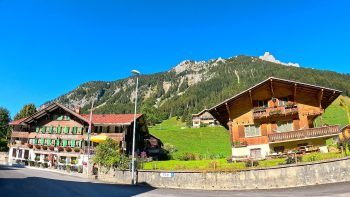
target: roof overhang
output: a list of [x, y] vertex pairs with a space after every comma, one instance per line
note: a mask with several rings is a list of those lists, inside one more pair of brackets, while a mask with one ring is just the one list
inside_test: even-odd
[[83, 117], [79, 114], [60, 104], [56, 102], [53, 102], [46, 107], [25, 119], [21, 122], [18, 124], [26, 125], [30, 124], [43, 117], [49, 113], [58, 109], [59, 108], [60, 108], [69, 113], [75, 116], [84, 122], [88, 123], [88, 121]]
[[338, 98], [342, 91], [334, 89], [309, 84], [295, 81], [278, 78], [274, 77], [271, 77], [267, 79], [246, 90], [245, 90], [234, 96], [216, 105], [208, 110], [214, 117], [215, 119], [219, 121], [221, 125], [228, 129], [229, 115], [228, 108], [236, 101], [244, 96], [249, 96], [250, 92], [251, 92], [267, 84], [272, 82], [275, 84], [279, 84], [287, 86], [297, 86], [298, 90], [317, 93], [323, 91], [321, 102], [324, 109], [325, 109], [337, 98]]

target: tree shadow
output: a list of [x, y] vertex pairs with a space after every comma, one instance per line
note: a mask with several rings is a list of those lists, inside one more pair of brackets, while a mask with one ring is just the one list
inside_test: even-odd
[[49, 179], [36, 177], [28, 177], [23, 179], [13, 178], [0, 178], [0, 190], [1, 196], [7, 196], [5, 197], [13, 196], [17, 197], [24, 194], [29, 197], [32, 196], [38, 197], [41, 196], [59, 197], [70, 196], [105, 196], [124, 196], [126, 197], [133, 196], [151, 191], [156, 189], [148, 185], [138, 186], [127, 185], [113, 184], [108, 184], [85, 182], [70, 181]]

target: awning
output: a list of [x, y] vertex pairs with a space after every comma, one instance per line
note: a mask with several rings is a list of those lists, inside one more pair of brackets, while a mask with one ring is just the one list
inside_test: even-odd
[[100, 143], [104, 141], [108, 138], [106, 135], [100, 134], [101, 135], [93, 136], [92, 136], [90, 140], [93, 142]]

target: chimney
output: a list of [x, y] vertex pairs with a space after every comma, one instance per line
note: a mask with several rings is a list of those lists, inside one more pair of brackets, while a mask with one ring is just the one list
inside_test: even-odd
[[79, 113], [80, 115], [81, 109], [80, 107], [76, 107], [75, 110], [75, 111], [78, 115]]

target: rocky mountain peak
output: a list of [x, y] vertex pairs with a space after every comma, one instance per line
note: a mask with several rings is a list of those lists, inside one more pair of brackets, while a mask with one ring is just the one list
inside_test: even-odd
[[268, 52], [265, 52], [263, 56], [259, 56], [259, 59], [266, 61], [267, 61], [283, 65], [288, 66], [300, 67], [301, 66], [297, 63], [290, 63], [292, 62], [285, 63], [280, 61], [276, 59], [275, 58], [273, 55]]

